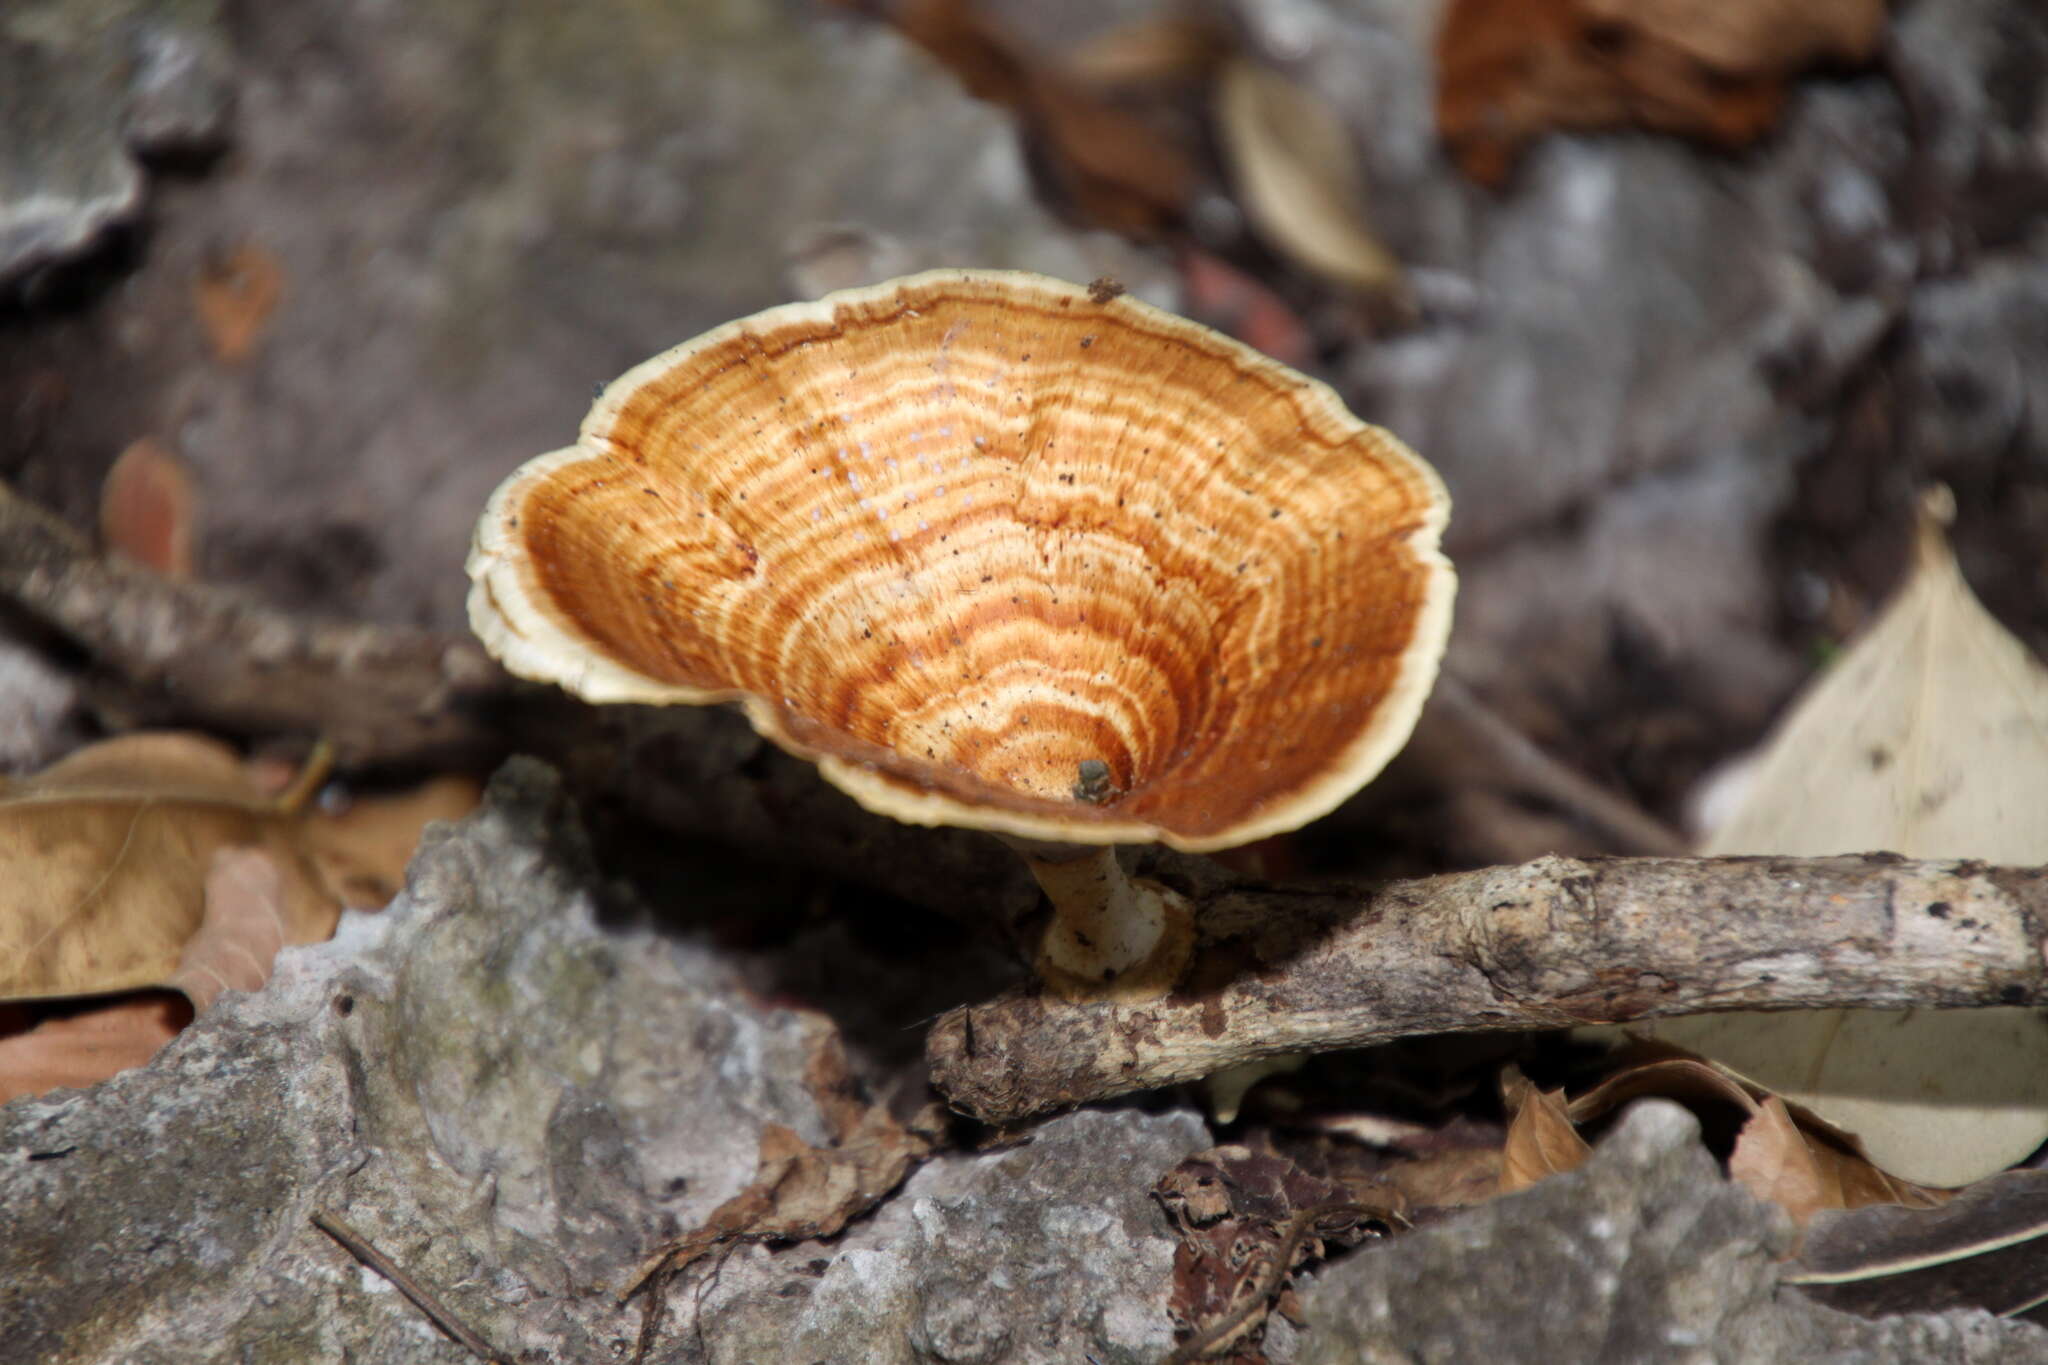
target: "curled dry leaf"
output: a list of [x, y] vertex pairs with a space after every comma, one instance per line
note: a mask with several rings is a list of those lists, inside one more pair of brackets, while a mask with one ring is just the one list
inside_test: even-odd
[[1819, 1211], [1885, 1204], [1928, 1209], [1944, 1201], [1946, 1193], [1902, 1181], [1871, 1163], [1851, 1136], [1709, 1061], [1655, 1045], [1643, 1049], [1645, 1060], [1627, 1062], [1598, 1085], [1566, 1103], [1562, 1091], [1541, 1092], [1511, 1067], [1503, 1078], [1503, 1099], [1511, 1118], [1502, 1158], [1499, 1193], [1523, 1189], [1548, 1175], [1575, 1168], [1591, 1153], [1577, 1126], [1599, 1120], [1637, 1098], [1656, 1097], [1683, 1103], [1712, 1127], [1717, 1111], [1735, 1114], [1739, 1123], [1728, 1174], [1759, 1198], [1785, 1208], [1802, 1226]]
[[[1882, 616], [1794, 706], [1756, 764], [1746, 796], [1703, 850], [1710, 854], [1820, 855], [1881, 849], [1917, 858], [1971, 858], [2012, 866], [2048, 862], [2048, 672], [1973, 597], [1943, 536], [1940, 498], [1924, 514], [1911, 578]], [[1878, 1166], [1928, 1186], [1958, 1186], [2005, 1168], [2048, 1140], [2048, 1018], [2029, 1008], [1944, 1012], [1811, 1011], [1701, 1016], [1657, 1022], [1654, 1036], [1706, 1055], [1858, 1135]], [[1929, 933], [1968, 935], [1977, 925], [1938, 902], [1925, 926]]]
[[1885, 24], [1884, 0], [1815, 0], [1804, 5], [1762, 0], [1452, 0], [1437, 34], [1437, 120], [1439, 132], [1468, 176], [1487, 185], [1501, 184], [1528, 141], [1549, 129], [1637, 126], [1690, 136], [1724, 147], [1744, 146], [1770, 128], [1780, 115], [1790, 77], [1820, 62], [1865, 62], [1876, 52]]
[[2048, 1170], [2019, 1170], [1988, 1177], [1936, 1209], [1877, 1207], [1820, 1213], [1811, 1223], [1797, 1259], [1785, 1278], [1834, 1308], [1871, 1315], [1976, 1308], [2007, 1315], [2027, 1311], [2048, 1300]]
[[1240, 56], [1225, 63], [1216, 85], [1215, 116], [1225, 157], [1244, 209], [1261, 234], [1301, 266], [1342, 287], [1367, 292], [1386, 292], [1401, 283], [1400, 264], [1373, 234], [1365, 211], [1366, 195], [1354, 147], [1341, 118], [1316, 93], [1268, 66]]
[[1504, 1195], [1530, 1187], [1547, 1176], [1575, 1169], [1591, 1155], [1591, 1146], [1580, 1136], [1568, 1113], [1562, 1089], [1546, 1092], [1538, 1089], [1512, 1065], [1504, 1071], [1502, 1081], [1503, 1103], [1510, 1117], [1502, 1152], [1497, 1192]]

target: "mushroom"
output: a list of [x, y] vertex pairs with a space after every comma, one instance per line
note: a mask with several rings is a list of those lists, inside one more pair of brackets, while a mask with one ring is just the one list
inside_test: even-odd
[[1387, 433], [1350, 416], [1332, 391], [1232, 340], [1126, 296], [1016, 272], [940, 270], [772, 309], [720, 327], [637, 366], [601, 393], [574, 446], [530, 460], [498, 488], [481, 516], [469, 562], [471, 626], [508, 669], [599, 702], [738, 704], [755, 729], [872, 810], [905, 822], [991, 830], [1020, 849], [1056, 909], [1037, 961], [1047, 985], [1068, 996], [1163, 994], [1182, 971], [1194, 939], [1186, 901], [1162, 885], [1125, 876], [1113, 846], [1157, 841], [1188, 852], [1222, 849], [1295, 828], [1327, 812], [1373, 776], [1405, 741], [1435, 676], [1448, 631], [1455, 577], [1438, 548], [1449, 500], [1435, 472]]

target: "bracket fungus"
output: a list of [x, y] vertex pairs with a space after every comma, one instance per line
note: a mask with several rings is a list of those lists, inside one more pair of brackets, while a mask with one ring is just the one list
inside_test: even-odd
[[637, 366], [602, 392], [573, 447], [532, 459], [497, 489], [480, 519], [470, 560], [472, 628], [509, 669], [599, 702], [738, 703], [756, 730], [873, 811], [910, 823], [987, 829], [1019, 847], [1056, 907], [1037, 965], [1061, 994], [1163, 993], [1193, 944], [1187, 905], [1166, 887], [1125, 877], [1112, 846], [1157, 841], [1189, 852], [1222, 849], [1297, 827], [1327, 812], [1372, 777], [1405, 741], [1434, 679], [1449, 627], [1454, 577], [1438, 546], [1450, 503], [1435, 472], [1388, 434], [1351, 416], [1329, 389], [1228, 338], [1127, 297], [1020, 273], [944, 270], [786, 305], [720, 327]]

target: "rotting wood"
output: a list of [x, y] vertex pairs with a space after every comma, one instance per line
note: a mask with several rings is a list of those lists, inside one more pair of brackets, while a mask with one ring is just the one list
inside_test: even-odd
[[1396, 883], [1365, 891], [1195, 888], [1199, 949], [1176, 993], [1148, 1004], [1065, 1003], [1022, 991], [943, 1015], [927, 1039], [934, 1079], [956, 1108], [992, 1124], [1178, 1082], [1276, 1054], [1363, 1046], [1414, 1035], [1551, 1028], [1731, 1009], [1970, 1007], [2048, 1003], [2042, 936], [2048, 923], [2048, 871], [1869, 854], [1826, 858], [1538, 859], [1525, 864]]

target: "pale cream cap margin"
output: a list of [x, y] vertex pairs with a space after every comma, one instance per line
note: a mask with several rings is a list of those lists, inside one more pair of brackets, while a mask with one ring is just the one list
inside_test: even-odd
[[517, 469], [490, 497], [476, 527], [468, 559], [470, 628], [515, 676], [556, 684], [589, 702], [700, 705], [737, 701], [756, 732], [793, 755], [815, 763], [826, 779], [871, 811], [914, 825], [959, 827], [1075, 844], [1162, 843], [1188, 853], [1214, 851], [1290, 831], [1325, 815], [1370, 781], [1405, 744], [1438, 674], [1451, 626], [1456, 572], [1439, 547], [1450, 510], [1450, 497], [1438, 473], [1393, 436], [1352, 416], [1332, 389], [1223, 334], [1125, 295], [1109, 306], [1134, 312], [1152, 327], [1226, 349], [1244, 366], [1296, 391], [1335, 428], [1373, 432], [1381, 453], [1406, 465], [1433, 497], [1431, 507], [1408, 543], [1430, 576], [1410, 645], [1373, 721], [1342, 754], [1332, 756], [1325, 775], [1277, 805], [1221, 833], [1186, 838], [1145, 822], [1079, 821], [980, 806], [934, 792], [915, 792], [861, 764], [812, 750], [784, 732], [769, 701], [743, 691], [702, 689], [658, 682], [599, 654], [592, 643], [568, 630], [529, 595], [516, 561], [523, 555], [511, 512], [526, 485], [569, 463], [604, 457], [610, 426], [629, 395], [690, 357], [745, 332], [770, 332], [786, 324], [828, 324], [841, 307], [888, 299], [900, 291], [950, 282], [991, 284], [1044, 299], [1087, 299], [1086, 289], [1047, 277], [1017, 271], [940, 269], [779, 306], [719, 326], [637, 365], [607, 387], [582, 424], [578, 445], [536, 457]]

